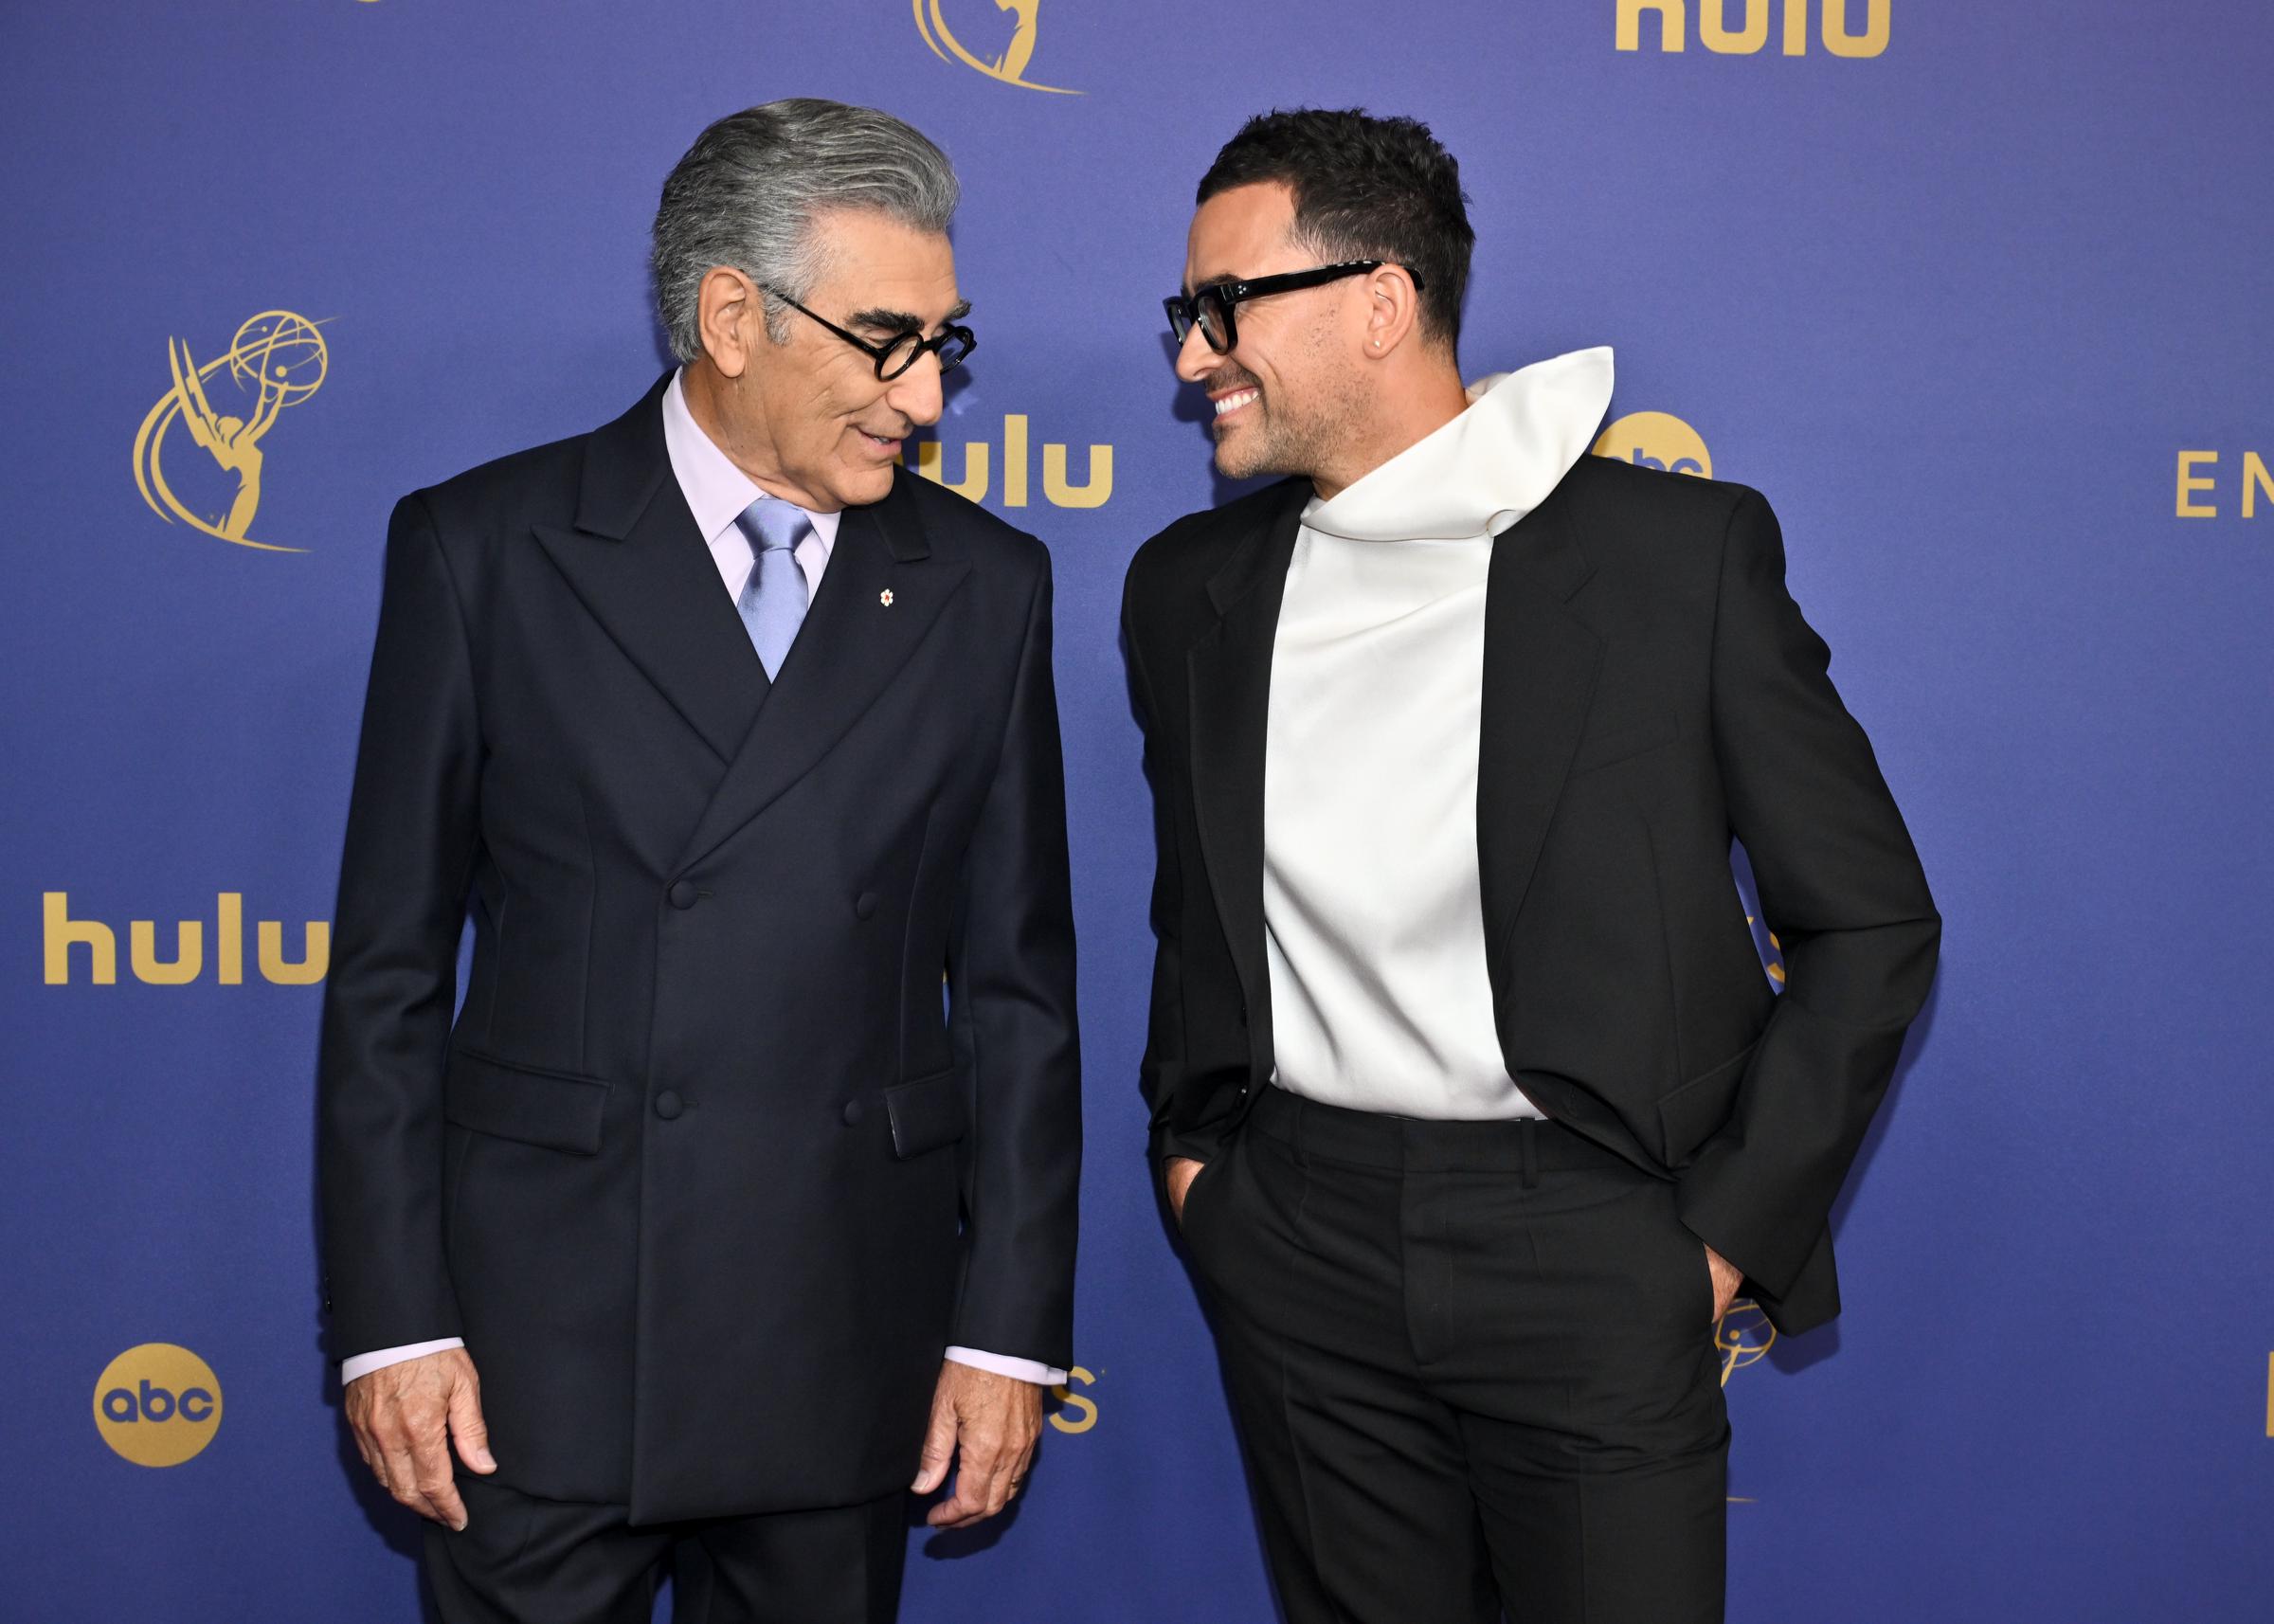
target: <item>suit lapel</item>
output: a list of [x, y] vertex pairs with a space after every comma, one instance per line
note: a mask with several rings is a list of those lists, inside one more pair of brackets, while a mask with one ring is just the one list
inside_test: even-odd
[[1495, 540], [1489, 574], [1478, 772], [1477, 835], [1489, 963], [1495, 985], [1504, 984], [1507, 947], [1582, 731], [1601, 659], [1601, 641], [1566, 605], [1593, 572], [1569, 514], [1568, 480], [1544, 502]]
[[[844, 510], [827, 568], [791, 650], [681, 856], [680, 868], [702, 859], [816, 766], [871, 706], [916, 650], [969, 571], [966, 559], [934, 551], [904, 487], [913, 475], [899, 471], [893, 492], [880, 504]], [[728, 604], [728, 620], [749, 652], [740, 621]]]
[[1271, 1051], [1269, 978], [1264, 947], [1263, 885], [1265, 767], [1272, 654], [1287, 574], [1309, 486], [1290, 479], [1283, 504], [1265, 525], [1252, 533], [1207, 586], [1219, 620], [1186, 655], [1192, 791], [1205, 868], [1250, 1012], [1250, 1029], [1259, 1064], [1267, 1064]]
[[767, 698], [767, 677], [671, 470], [662, 434], [660, 400], [668, 376], [628, 412], [593, 434], [587, 442], [574, 529], [536, 526], [536, 537], [586, 608], [723, 763], [732, 760]]

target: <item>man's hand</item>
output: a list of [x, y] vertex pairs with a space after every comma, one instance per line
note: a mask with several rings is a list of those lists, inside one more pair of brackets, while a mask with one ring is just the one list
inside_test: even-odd
[[930, 1493], [947, 1480], [951, 1457], [960, 1453], [953, 1495], [931, 1508], [926, 1521], [935, 1528], [970, 1527], [1003, 1510], [1024, 1483], [1041, 1429], [1041, 1386], [948, 1360], [943, 1363], [917, 1475], [911, 1487], [916, 1493]]
[[456, 1487], [449, 1455], [452, 1440], [467, 1469], [483, 1475], [496, 1471], [479, 1400], [479, 1383], [472, 1360], [464, 1348], [451, 1348], [383, 1367], [356, 1379], [345, 1390], [345, 1412], [363, 1460], [393, 1498], [426, 1518], [462, 1531], [469, 1519]]
[[1707, 1245], [1706, 1251], [1713, 1289], [1713, 1323], [1717, 1326], [1726, 1313], [1742, 1284], [1742, 1272]]
[[1205, 1164], [1199, 1160], [1183, 1157], [1171, 1157], [1165, 1161], [1164, 1169], [1167, 1194], [1173, 1216], [1182, 1230], [1184, 1200], [1189, 1187]]

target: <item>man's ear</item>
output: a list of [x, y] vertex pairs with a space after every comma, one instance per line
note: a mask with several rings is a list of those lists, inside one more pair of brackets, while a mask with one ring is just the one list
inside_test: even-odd
[[1369, 275], [1364, 285], [1368, 303], [1363, 355], [1370, 359], [1385, 357], [1413, 338], [1419, 320], [1418, 294], [1410, 273], [1400, 266], [1383, 264]]
[[763, 296], [746, 275], [731, 266], [715, 266], [704, 275], [698, 288], [698, 331], [704, 352], [719, 373], [730, 379], [739, 379], [755, 359], [755, 346], [764, 340], [765, 317]]

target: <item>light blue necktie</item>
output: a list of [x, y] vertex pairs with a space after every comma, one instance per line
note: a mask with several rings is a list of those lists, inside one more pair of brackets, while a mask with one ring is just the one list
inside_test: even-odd
[[795, 640], [809, 604], [809, 587], [794, 550], [813, 530], [805, 514], [792, 502], [763, 495], [737, 516], [736, 523], [752, 548], [755, 562], [736, 605], [769, 678], [774, 678]]

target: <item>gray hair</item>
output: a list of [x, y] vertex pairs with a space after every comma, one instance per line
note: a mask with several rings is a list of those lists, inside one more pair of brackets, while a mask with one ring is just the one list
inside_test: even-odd
[[[654, 224], [651, 264], [659, 316], [677, 360], [686, 364], [700, 355], [699, 290], [703, 277], [721, 264], [740, 270], [755, 282], [802, 301], [824, 267], [811, 236], [815, 215], [831, 208], [875, 209], [919, 230], [946, 233], [960, 198], [960, 186], [945, 153], [911, 126], [885, 113], [818, 99], [792, 99], [765, 103], [721, 118], [705, 130], [667, 177]], [[765, 300], [768, 336], [785, 341], [786, 309], [771, 297]]]

